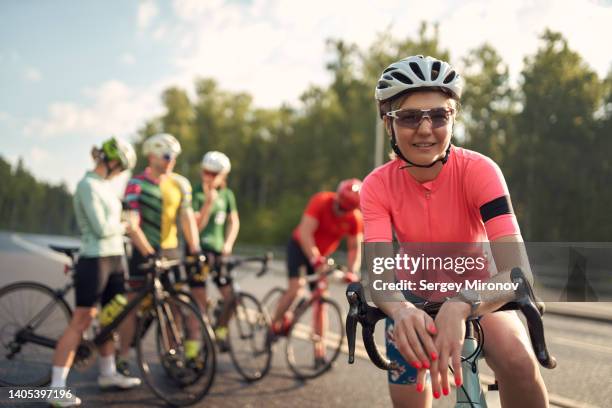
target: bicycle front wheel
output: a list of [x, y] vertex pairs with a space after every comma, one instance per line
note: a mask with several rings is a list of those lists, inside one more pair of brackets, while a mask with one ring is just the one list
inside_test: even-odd
[[285, 289], [278, 287], [274, 287], [264, 296], [261, 303], [263, 308], [267, 313], [271, 320], [273, 318], [276, 311], [276, 308], [280, 299], [284, 295]]
[[[153, 313], [155, 329], [144, 332], [143, 328], [139, 328], [138, 333], [144, 334], [137, 342], [138, 361], [145, 381], [154, 393], [169, 404], [175, 406], [185, 406], [197, 403], [206, 396], [214, 380], [216, 365], [216, 356], [209, 326], [204, 322], [198, 309], [188, 301], [176, 296], [169, 296], [151, 309], [149, 313]], [[145, 319], [141, 319], [142, 325]]]
[[270, 369], [272, 354], [270, 345], [267, 341], [267, 334], [270, 323], [268, 316], [257, 299], [252, 295], [238, 292], [233, 315], [228, 324], [228, 340], [231, 359], [239, 373], [249, 382], [256, 381], [264, 377]]
[[333, 363], [339, 355], [345, 335], [342, 314], [339, 305], [331, 299], [321, 298], [296, 309], [294, 320], [286, 341], [286, 354], [288, 365], [298, 378], [305, 379], [311, 379], [319, 376], [331, 368]]
[[17, 282], [0, 289], [0, 386], [41, 386], [49, 384], [54, 347], [71, 320], [72, 313], [70, 308], [64, 299], [57, 297], [52, 289], [44, 285], [34, 282]]

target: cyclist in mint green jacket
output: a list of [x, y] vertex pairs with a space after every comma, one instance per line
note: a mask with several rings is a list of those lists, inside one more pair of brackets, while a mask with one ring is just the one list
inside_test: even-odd
[[[97, 312], [96, 303], [101, 302], [103, 306], [113, 300], [116, 296], [124, 293], [124, 256], [123, 235], [126, 228], [121, 221], [121, 201], [107, 182], [125, 170], [134, 168], [136, 161], [136, 154], [130, 144], [118, 138], [111, 138], [103, 143], [101, 148], [92, 148], [92, 155], [96, 164], [94, 170], [88, 171], [78, 184], [73, 199], [77, 222], [82, 235], [79, 256], [75, 269], [75, 301], [76, 307], [70, 323], [57, 344], [54, 355], [51, 387], [65, 387], [68, 373], [83, 333], [90, 325]], [[130, 388], [140, 385], [140, 379], [123, 376], [116, 372], [113, 341], [109, 341], [100, 347], [100, 375], [97, 383], [103, 388], [113, 387]], [[53, 406], [79, 406], [81, 401], [78, 397], [69, 401], [55, 400], [50, 401]]]

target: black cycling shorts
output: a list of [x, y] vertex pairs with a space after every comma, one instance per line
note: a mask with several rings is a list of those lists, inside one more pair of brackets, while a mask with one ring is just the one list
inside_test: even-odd
[[[129, 261], [129, 284], [131, 288], [136, 289], [141, 287], [144, 283], [147, 273], [152, 273], [152, 269], [142, 269], [141, 266], [148, 261], [138, 250], [134, 250]], [[161, 276], [160, 279], [165, 286], [180, 279], [180, 266], [175, 266]], [[163, 257], [169, 260], [173, 260], [180, 259], [181, 256], [179, 248], [172, 248], [168, 249], [162, 249], [158, 251], [159, 256]]]
[[[316, 272], [303, 252], [298, 242], [292, 238], [289, 242], [287, 248], [287, 265], [289, 278], [298, 278], [302, 275], [301, 270], [304, 266], [307, 276], [312, 275]], [[309, 285], [312, 291], [316, 286], [316, 282], [311, 282]]]
[[213, 280], [218, 287], [224, 287], [230, 285], [233, 281], [231, 276], [227, 271], [227, 269], [222, 267], [222, 257], [220, 252], [203, 250], [203, 253], [206, 257], [206, 264], [201, 268], [198, 266], [194, 265], [187, 267], [188, 281], [190, 287], [206, 287], [206, 281], [210, 272], [212, 272]]
[[118, 294], [123, 294], [125, 291], [125, 270], [122, 256], [107, 256], [105, 257], [80, 257], [77, 262], [75, 269], [74, 284], [75, 282], [75, 301], [77, 307], [93, 307], [99, 300], [103, 306], [110, 301]]

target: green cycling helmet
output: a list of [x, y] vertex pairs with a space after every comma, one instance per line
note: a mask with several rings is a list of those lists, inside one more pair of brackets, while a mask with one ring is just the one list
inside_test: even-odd
[[101, 149], [104, 155], [105, 161], [118, 160], [121, 164], [123, 170], [131, 170], [135, 167], [137, 158], [135, 151], [131, 144], [118, 137], [112, 137], [104, 142]]

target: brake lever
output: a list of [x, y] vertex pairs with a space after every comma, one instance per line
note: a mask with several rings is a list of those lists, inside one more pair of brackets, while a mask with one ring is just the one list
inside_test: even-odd
[[356, 332], [356, 325], [358, 321], [362, 326], [362, 337], [366, 351], [371, 361], [378, 367], [384, 370], [396, 369], [396, 364], [392, 362], [383, 356], [378, 349], [373, 337], [375, 329], [376, 323], [380, 320], [386, 317], [383, 311], [377, 308], [369, 306], [365, 297], [362, 284], [358, 282], [347, 285], [346, 295], [350, 306], [346, 325], [347, 337], [349, 348], [349, 364], [354, 363], [354, 356]]
[[543, 313], [543, 307], [540, 309], [534, 293], [529, 282], [520, 268], [516, 267], [511, 270], [511, 281], [519, 284], [515, 292], [517, 296], [516, 302], [526, 319], [532, 346], [537, 358], [541, 365], [549, 369], [554, 369], [557, 365], [555, 357], [551, 356], [547, 349], [545, 340], [543, 323], [541, 317]]
[[356, 342], [356, 334], [359, 311], [359, 301], [357, 292], [355, 287], [351, 288], [352, 284], [347, 289], [346, 294], [349, 304], [349, 311], [346, 320], [346, 331], [348, 346], [348, 361], [350, 365], [354, 363], [355, 346]]

